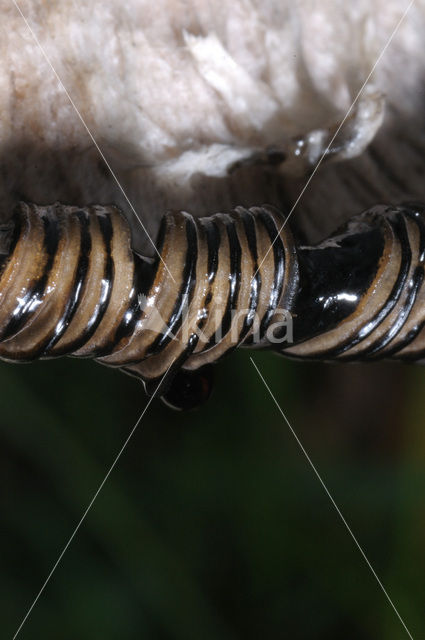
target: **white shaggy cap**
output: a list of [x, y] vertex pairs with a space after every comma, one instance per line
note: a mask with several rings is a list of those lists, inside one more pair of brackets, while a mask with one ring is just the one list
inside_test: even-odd
[[[281, 205], [294, 203], [306, 179], [301, 173], [312, 168], [293, 160], [294, 138], [301, 135], [308, 143], [310, 160], [317, 160], [370, 71], [409, 3], [401, 0], [321, 0], [253, 0], [187, 0], [130, 0], [124, 1], [18, 0], [20, 9], [134, 207], [151, 234], [155, 234], [159, 219], [167, 208], [183, 208], [202, 214], [221, 208], [267, 201]], [[43, 203], [59, 200], [75, 204], [115, 202], [131, 216], [131, 208], [101, 158], [65, 92], [12, 0], [0, 0], [0, 113], [0, 205], [3, 217], [9, 216], [13, 203], [20, 198]], [[337, 217], [345, 217], [380, 200], [421, 197], [422, 184], [415, 169], [424, 146], [419, 129], [425, 59], [422, 53], [425, 1], [416, 0], [371, 78], [367, 90], [348, 121], [342, 157], [356, 157], [374, 137], [382, 122], [384, 97], [387, 103], [385, 125], [378, 131], [373, 153], [384, 156], [390, 167], [383, 170], [380, 161], [366, 153], [361, 159], [328, 165], [317, 173], [293, 216], [314, 236], [333, 226]], [[271, 145], [290, 157], [280, 171], [270, 170], [256, 160]], [[139, 247], [150, 246], [140, 230]]]

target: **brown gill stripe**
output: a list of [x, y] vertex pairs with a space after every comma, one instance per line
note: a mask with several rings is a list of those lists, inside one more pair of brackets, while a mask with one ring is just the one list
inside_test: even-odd
[[34, 207], [21, 203], [18, 207], [17, 214], [19, 234], [15, 233], [15, 243], [12, 242], [11, 254], [2, 271], [0, 283], [0, 301], [2, 308], [0, 323], [0, 340], [4, 341], [14, 336], [36, 312], [45, 289], [47, 278], [51, 268], [58, 241], [58, 233], [56, 225], [49, 225], [48, 214], [44, 211], [37, 215]]
[[[323, 251], [329, 250], [336, 260], [331, 266], [333, 272], [328, 273], [323, 283], [324, 291], [331, 286], [332, 273], [336, 279], [337, 285], [330, 299], [331, 304], [336, 297], [336, 312], [330, 307], [331, 315], [326, 315], [329, 298], [317, 298], [315, 287], [320, 281], [320, 273], [316, 273], [314, 261], [310, 264], [302, 261], [303, 255], [300, 251], [301, 293], [295, 305], [295, 312], [300, 324], [306, 326], [306, 336], [293, 347], [285, 348], [284, 353], [291, 356], [315, 359], [332, 359], [342, 354], [368, 336], [392, 309], [400, 280], [400, 270], [403, 264], [403, 255], [399, 238], [389, 216], [385, 215], [377, 215], [374, 210], [372, 214], [362, 215], [350, 223], [343, 233], [315, 248], [310, 248], [312, 255], [320, 258]], [[356, 271], [357, 256], [356, 245], [362, 245], [366, 240], [370, 244], [366, 274], [361, 263], [358, 275]], [[318, 310], [327, 318], [322, 323], [320, 314], [316, 317], [308, 307], [311, 302], [319, 300]], [[340, 297], [344, 301], [345, 297], [353, 298], [351, 304], [346, 305], [345, 315], [338, 312]], [[350, 273], [355, 275], [351, 290], [340, 278], [340, 269], [344, 278], [349, 278]], [[312, 284], [312, 289], [308, 289], [304, 298], [304, 282], [307, 278]], [[336, 316], [337, 322], [332, 322], [332, 315]], [[294, 333], [297, 337], [297, 325]]]
[[107, 308], [110, 297], [114, 279], [114, 271], [111, 250], [112, 225], [108, 216], [98, 216], [89, 209], [87, 212], [89, 220], [90, 249], [87, 253], [87, 270], [77, 312], [71, 320], [64, 334], [52, 350], [53, 356], [60, 356], [70, 352], [77, 356], [86, 355], [83, 348], [93, 335], [102, 320]]
[[[10, 243], [10, 252], [0, 267], [0, 357], [11, 361], [55, 357], [66, 354], [99, 359], [104, 364], [123, 368], [154, 384], [168, 369], [167, 384], [179, 369], [195, 369], [216, 361], [241, 343], [247, 345], [259, 339], [261, 346], [274, 348], [291, 357], [350, 360], [388, 357], [417, 359], [425, 357], [425, 294], [424, 279], [425, 241], [424, 206], [377, 207], [352, 219], [345, 227], [315, 247], [297, 247], [279, 212], [271, 206], [244, 208], [198, 220], [186, 212], [171, 212], [164, 217], [158, 241], [160, 254], [170, 273], [160, 260], [141, 259], [132, 249], [128, 223], [115, 207], [95, 205], [86, 209], [56, 204], [44, 208], [22, 203], [16, 212], [16, 224]], [[284, 347], [270, 343], [269, 329], [282, 308], [293, 313], [295, 344]]]
[[69, 289], [65, 306], [62, 315], [54, 327], [53, 334], [47, 340], [47, 344], [40, 348], [41, 352], [38, 357], [52, 357], [51, 350], [59, 341], [66, 331], [78, 308], [83, 292], [85, 280], [88, 270], [89, 260], [89, 256], [91, 249], [91, 239], [89, 231], [89, 221], [87, 212], [80, 210], [72, 214], [78, 219], [80, 232], [80, 242], [79, 246], [78, 259], [73, 279]]

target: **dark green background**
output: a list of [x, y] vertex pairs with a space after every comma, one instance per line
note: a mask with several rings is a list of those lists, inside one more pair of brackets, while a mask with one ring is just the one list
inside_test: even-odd
[[[18, 637], [25, 639], [224, 639], [249, 638], [398, 639], [408, 637], [250, 362], [250, 351], [241, 351], [216, 366], [216, 390], [208, 404], [196, 412], [178, 415], [154, 400]], [[254, 358], [416, 640], [425, 636], [425, 368], [392, 364], [338, 366], [289, 362], [271, 353], [254, 353]], [[146, 403], [142, 386], [134, 379], [87, 361], [67, 359], [30, 365], [0, 365], [1, 638], [11, 638]]]

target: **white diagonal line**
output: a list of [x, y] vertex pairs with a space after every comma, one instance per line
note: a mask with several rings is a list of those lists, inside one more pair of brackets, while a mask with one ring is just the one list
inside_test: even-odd
[[82, 124], [96, 148], [109, 170], [112, 176], [127, 202], [136, 218], [140, 224], [143, 230], [146, 234], [155, 251], [174, 282], [175, 280], [155, 245], [147, 230], [117, 177], [86, 123], [70, 95], [59, 75], [50, 60], [35, 33], [16, 1], [17, 0], [11, 0], [20, 14], [41, 52], [61, 86]]
[[284, 221], [277, 234], [260, 263], [253, 277], [257, 274], [263, 263], [286, 224], [307, 188], [342, 127], [349, 116], [352, 110], [365, 88], [369, 80], [393, 39], [415, 0], [411, 0], [408, 6], [399, 20], [385, 45], [358, 92], [340, 124], [325, 150], [319, 159], [315, 167], [303, 188]]
[[381, 581], [347, 522], [323, 480], [312, 461], [310, 457], [277, 401], [266, 381], [252, 357], [250, 359], [258, 374], [265, 386], [275, 404], [288, 426], [297, 443], [301, 449], [311, 467], [343, 523], [380, 587], [405, 630], [411, 640], [414, 639], [402, 618]]
[[39, 599], [63, 557], [86, 517], [121, 456], [149, 407], [162, 383], [169, 371], [173, 363], [173, 361], [167, 369], [155, 390], [129, 434], [102, 481], [92, 498], [83, 514], [71, 535], [40, 589], [19, 626], [12, 639], [15, 640]]

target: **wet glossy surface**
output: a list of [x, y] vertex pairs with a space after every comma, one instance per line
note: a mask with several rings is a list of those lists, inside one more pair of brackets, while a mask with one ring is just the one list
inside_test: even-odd
[[[0, 358], [22, 361], [70, 355], [96, 358], [103, 364], [118, 367], [144, 381], [148, 395], [155, 394], [176, 409], [191, 409], [207, 400], [211, 392], [212, 374], [210, 365], [240, 344], [253, 344], [255, 317], [260, 344], [296, 358], [357, 360], [388, 356], [409, 359], [422, 358], [425, 352], [425, 294], [423, 290], [425, 249], [424, 207], [416, 203], [394, 208], [380, 206], [353, 218], [340, 232], [315, 247], [296, 247], [280, 213], [272, 207], [239, 208], [230, 214], [219, 214], [200, 220], [184, 212], [173, 212], [164, 217], [157, 243], [162, 259], [148, 260], [131, 251], [129, 225], [117, 208], [95, 206], [84, 209], [56, 204], [46, 207], [22, 204], [18, 210], [13, 233], [8, 229], [10, 252], [0, 274]], [[278, 310], [283, 308], [292, 315], [294, 343], [273, 343], [267, 332]], [[71, 337], [67, 339], [69, 327], [73, 328]]]

